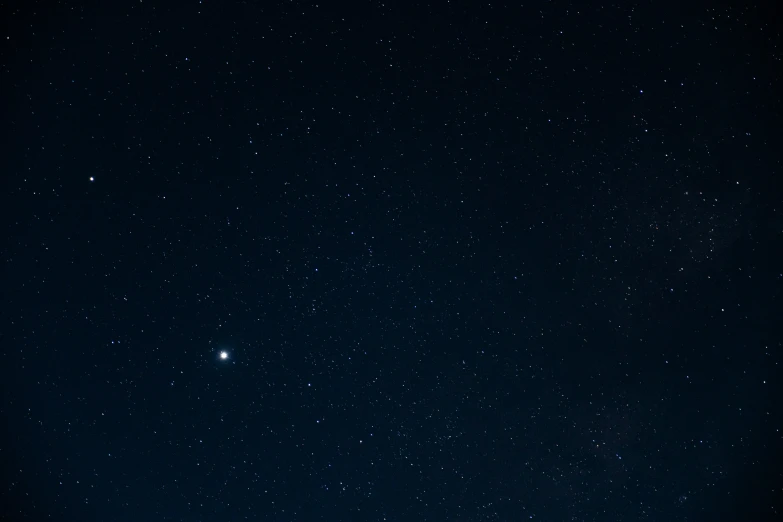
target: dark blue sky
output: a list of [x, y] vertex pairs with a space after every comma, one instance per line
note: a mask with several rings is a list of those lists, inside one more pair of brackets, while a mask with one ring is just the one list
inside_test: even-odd
[[2, 227], [2, 403], [0, 516], [3, 520], [160, 521], [757, 521], [781, 518], [781, 333], [777, 319], [781, 305], [781, 34], [777, 8], [738, 2], [631, 2], [599, 6], [539, 1], [517, 6], [482, 2], [309, 4], [296, 2], [79, 2], [14, 2], [0, 6], [0, 76], [3, 122]]

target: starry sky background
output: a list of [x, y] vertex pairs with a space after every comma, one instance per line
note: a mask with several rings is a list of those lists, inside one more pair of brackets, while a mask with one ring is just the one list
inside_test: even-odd
[[772, 520], [781, 515], [781, 337], [777, 319], [781, 306], [781, 12], [772, 3], [631, 1], [599, 5], [533, 1], [520, 6], [481, 2], [382, 3], [73, 1], [2, 3], [0, 44], [2, 133], [2, 404], [0, 516], [5, 520], [155, 521], [324, 520], [449, 521]]

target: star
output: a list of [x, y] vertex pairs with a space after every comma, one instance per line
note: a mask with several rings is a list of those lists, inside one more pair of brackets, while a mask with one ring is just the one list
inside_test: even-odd
[[219, 354], [219, 358], [222, 360], [227, 360], [229, 356], [227, 351], [221, 351]]

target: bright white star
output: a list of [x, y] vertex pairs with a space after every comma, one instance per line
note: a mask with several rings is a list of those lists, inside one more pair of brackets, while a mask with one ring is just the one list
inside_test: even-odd
[[219, 355], [220, 359], [223, 360], [227, 360], [229, 355], [228, 354], [226, 351], [221, 351]]

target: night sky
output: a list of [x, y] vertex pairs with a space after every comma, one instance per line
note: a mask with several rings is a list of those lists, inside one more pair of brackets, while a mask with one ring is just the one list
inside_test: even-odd
[[781, 372], [783, 275], [782, 133], [783, 15], [772, 3], [627, 1], [606, 5], [535, 1], [519, 5], [478, 2], [237, 2], [228, 0], [4, 3], [0, 8], [2, 320], [0, 520], [111, 521], [744, 521], [781, 520], [783, 507]]

